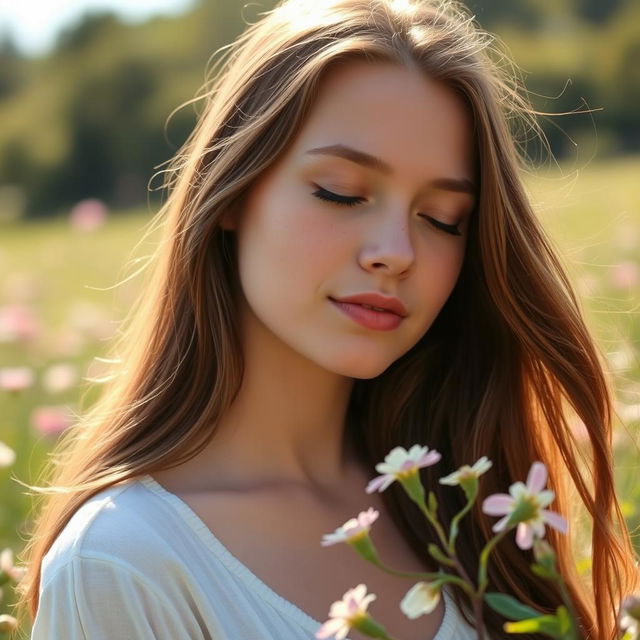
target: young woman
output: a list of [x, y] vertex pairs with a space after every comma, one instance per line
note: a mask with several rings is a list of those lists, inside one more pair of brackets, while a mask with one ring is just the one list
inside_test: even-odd
[[[397, 606], [413, 583], [369, 566], [344, 544], [321, 548], [321, 537], [371, 505], [382, 513], [372, 534], [384, 563], [402, 571], [435, 570], [426, 548], [435, 536], [396, 482], [383, 493], [364, 494], [375, 467], [394, 446], [427, 445], [443, 454], [439, 465], [423, 470], [423, 482], [437, 493], [444, 523], [461, 507], [462, 494], [438, 484], [437, 478], [486, 454], [495, 466], [481, 481], [482, 497], [524, 479], [533, 461], [545, 461], [557, 497], [553, 509], [566, 514], [570, 490], [593, 522], [592, 581], [588, 586], [576, 575], [570, 538], [549, 530], [587, 638], [614, 638], [616, 603], [636, 584], [632, 551], [614, 491], [611, 463], [611, 404], [605, 375], [569, 284], [522, 191], [513, 121], [533, 115], [494, 60], [489, 39], [457, 4], [393, 0], [289, 0], [248, 28], [230, 49], [193, 134], [174, 161], [167, 182], [171, 194], [160, 215], [163, 237], [150, 278], [118, 352], [123, 366], [95, 408], [63, 438], [56, 453], [55, 474], [25, 554], [30, 570], [22, 584], [23, 604], [35, 618], [32, 638], [274, 640], [313, 638], [333, 601], [361, 582], [378, 597], [370, 612], [401, 640], [474, 638], [473, 618], [464, 596], [453, 588], [431, 614], [410, 621]], [[516, 546], [512, 536], [498, 546], [489, 565], [490, 586], [543, 610], [555, 611], [561, 596], [528, 570], [533, 557]], [[458, 539], [461, 561], [472, 576], [494, 521], [477, 509], [464, 522]], [[591, 454], [583, 460], [567, 424], [575, 413], [589, 432]], [[484, 619], [491, 638], [505, 637], [501, 617], [487, 609]]]

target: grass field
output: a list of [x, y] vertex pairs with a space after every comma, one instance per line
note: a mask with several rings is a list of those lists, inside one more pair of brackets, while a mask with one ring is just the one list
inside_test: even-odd
[[[109, 216], [104, 224], [90, 232], [71, 227], [67, 217], [41, 222], [16, 222], [0, 225], [0, 368], [28, 367], [35, 373], [33, 383], [21, 392], [0, 391], [0, 440], [17, 452], [13, 465], [0, 470], [0, 546], [20, 550], [29, 513], [29, 499], [14, 478], [33, 484], [56, 437], [64, 411], [82, 412], [97, 396], [100, 388], [82, 380], [100, 375], [100, 363], [94, 358], [105, 355], [108, 342], [138, 290], [141, 278], [135, 278], [113, 289], [114, 285], [134, 270], [133, 258], [140, 258], [150, 251], [152, 241], [134, 250], [150, 217], [148, 212], [139, 211]], [[559, 247], [583, 303], [590, 327], [610, 365], [621, 419], [615, 434], [617, 487], [631, 531], [640, 527], [640, 497], [638, 441], [640, 409], [640, 156], [591, 164], [579, 170], [564, 168], [564, 177], [550, 171], [527, 176], [526, 184], [555, 244]], [[12, 335], [13, 316], [30, 313], [24, 336]]]

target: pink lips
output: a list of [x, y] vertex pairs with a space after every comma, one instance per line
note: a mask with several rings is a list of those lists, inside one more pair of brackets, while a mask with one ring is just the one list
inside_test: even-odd
[[405, 307], [398, 298], [385, 296], [375, 291], [370, 293], [363, 293], [337, 299], [336, 302], [351, 303], [376, 307], [392, 312], [402, 317], [406, 317], [407, 313]]
[[[380, 311], [366, 308], [360, 303], [350, 301], [356, 298], [365, 298], [371, 300], [374, 296], [366, 295], [368, 296], [355, 296], [348, 298], [337, 300], [330, 298], [333, 304], [359, 324], [373, 330], [389, 331], [398, 327], [404, 318], [394, 311], [387, 308], [390, 306], [389, 299], [379, 297], [375, 306], [379, 306], [381, 298], [385, 300], [386, 310]], [[404, 308], [399, 301], [393, 303], [394, 308], [400, 310], [406, 315]], [[373, 305], [373, 302], [364, 302], [364, 304]]]

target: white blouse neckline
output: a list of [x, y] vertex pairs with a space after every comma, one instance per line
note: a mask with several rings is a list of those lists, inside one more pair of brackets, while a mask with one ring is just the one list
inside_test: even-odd
[[[248, 586], [278, 610], [297, 621], [300, 625], [314, 635], [323, 623], [315, 619], [290, 601], [277, 593], [256, 575], [224, 546], [211, 530], [187, 503], [175, 494], [169, 491], [150, 475], [146, 473], [138, 479], [144, 486], [165, 500], [181, 515], [183, 519], [197, 535], [205, 546], [232, 572], [245, 582]], [[456, 624], [455, 605], [447, 590], [443, 588], [445, 611], [440, 626], [432, 640], [453, 640]]]

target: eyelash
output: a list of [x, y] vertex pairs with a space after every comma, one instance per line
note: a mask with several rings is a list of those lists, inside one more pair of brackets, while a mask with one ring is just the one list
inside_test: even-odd
[[[329, 191], [321, 187], [311, 194], [321, 200], [334, 203], [339, 205], [350, 206], [354, 206], [365, 201], [365, 198], [357, 196], [355, 197], [342, 196]], [[458, 225], [449, 225], [441, 222], [429, 216], [423, 215], [432, 225], [448, 234], [458, 236], [462, 235]]]

